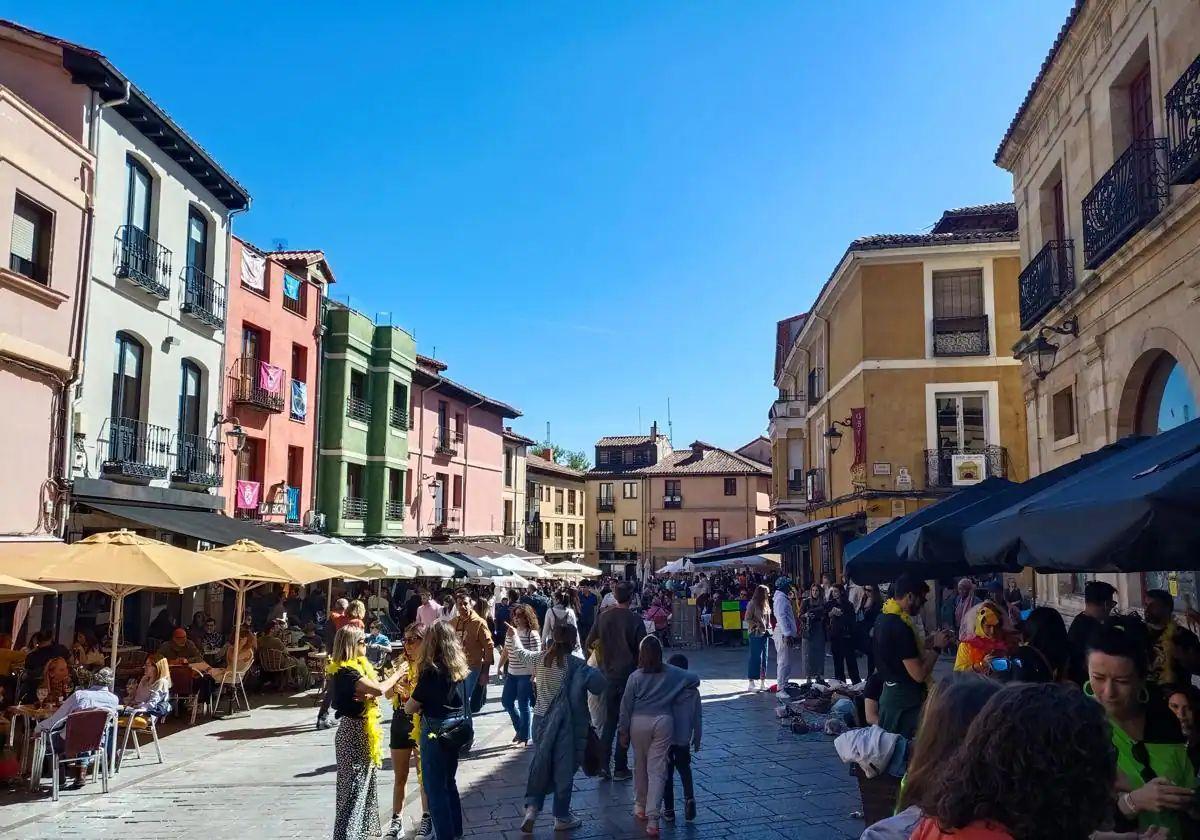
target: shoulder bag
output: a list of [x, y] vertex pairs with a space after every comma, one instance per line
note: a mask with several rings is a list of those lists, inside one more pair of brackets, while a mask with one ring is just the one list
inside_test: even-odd
[[462, 712], [436, 722], [432, 719], [423, 718], [423, 725], [430, 726], [429, 739], [438, 741], [444, 749], [457, 751], [460, 758], [467, 757], [473, 745], [474, 733], [470, 702], [466, 695], [464, 682], [460, 682], [458, 689], [462, 705]]

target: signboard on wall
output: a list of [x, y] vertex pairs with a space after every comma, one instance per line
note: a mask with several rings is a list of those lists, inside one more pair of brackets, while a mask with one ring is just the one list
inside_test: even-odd
[[832, 542], [833, 536], [831, 531], [827, 530], [821, 534], [819, 539], [821, 568], [823, 574], [829, 574], [832, 579], [833, 573], [833, 551]]
[[966, 486], [980, 483], [986, 477], [986, 457], [982, 454], [951, 454], [952, 482], [953, 486]]
[[889, 462], [872, 462], [872, 476], [890, 476], [892, 473], [892, 464]]

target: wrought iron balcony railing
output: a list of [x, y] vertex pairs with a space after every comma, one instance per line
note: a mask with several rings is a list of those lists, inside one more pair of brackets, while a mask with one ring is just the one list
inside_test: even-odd
[[458, 444], [461, 443], [461, 435], [444, 427], [439, 427], [436, 432], [435, 454], [452, 455], [457, 454], [458, 448]]
[[406, 408], [398, 406], [394, 406], [390, 409], [389, 418], [390, 427], [407, 431], [410, 427], [408, 413]]
[[1200, 179], [1200, 57], [1197, 57], [1166, 94], [1165, 103], [1170, 145], [1168, 156], [1169, 182], [1173, 184], [1188, 184]]
[[536, 535], [531, 533], [526, 535], [525, 544], [526, 549], [534, 553], [539, 553], [542, 551], [543, 539], [540, 534]]
[[1027, 331], [1037, 324], [1040, 319], [1075, 287], [1074, 264], [1074, 243], [1071, 239], [1048, 241], [1019, 275], [1020, 328]]
[[936, 317], [932, 319], [933, 349], [935, 356], [961, 356], [988, 355], [990, 351], [989, 326], [987, 315], [968, 317]]
[[819, 403], [824, 394], [824, 372], [823, 368], [813, 368], [808, 372], [807, 379], [807, 401], [810, 408]]
[[372, 408], [369, 402], [359, 397], [347, 396], [345, 406], [346, 416], [350, 419], [357, 420], [361, 422], [370, 422], [372, 415]]
[[598, 533], [597, 536], [597, 546], [598, 550], [614, 550], [616, 541], [615, 534]]
[[794, 495], [803, 496], [805, 492], [806, 481], [802, 478], [791, 478], [787, 480], [786, 488], [788, 496]]
[[681, 495], [667, 495], [663, 497], [663, 505], [664, 509], [681, 509], [683, 505], [683, 499]]
[[925, 450], [926, 488], [945, 489], [977, 483], [988, 477], [1007, 477], [1007, 449], [1001, 445], [962, 448], [958, 447]]
[[172, 482], [202, 487], [218, 487], [222, 482], [224, 442], [200, 435], [185, 433], [175, 435], [175, 460], [170, 477]]
[[367, 501], [365, 498], [353, 497], [344, 497], [342, 503], [342, 516], [344, 519], [357, 520], [361, 520], [365, 518], [367, 511]]
[[1167, 142], [1165, 138], [1150, 138], [1143, 140], [1135, 140], [1098, 181], [1082, 202], [1085, 268], [1094, 270], [1160, 212], [1169, 198], [1165, 162]]
[[115, 234], [115, 272], [118, 277], [127, 279], [154, 296], [166, 300], [170, 295], [171, 251], [149, 237], [147, 233], [132, 225], [121, 225]]
[[615, 497], [598, 497], [596, 503], [598, 512], [611, 512], [615, 511]]
[[231, 399], [233, 403], [248, 405], [270, 412], [277, 413], [284, 411], [283, 384], [285, 380], [283, 371], [253, 357], [243, 357], [236, 360], [230, 368], [230, 383]]
[[128, 418], [109, 418], [101, 429], [101, 440], [105, 441], [103, 451], [105, 456], [100, 470], [105, 474], [140, 479], [161, 479], [167, 476], [171, 460], [170, 430], [165, 427], [153, 425], [140, 420]]
[[446, 536], [452, 534], [458, 534], [461, 530], [461, 511], [458, 509], [445, 509], [439, 513], [435, 513], [435, 522], [433, 526], [433, 532], [434, 536]]
[[223, 328], [225, 322], [226, 302], [225, 287], [194, 266], [186, 266], [181, 277], [183, 283], [181, 313], [217, 330]]
[[729, 543], [729, 537], [711, 536], [699, 537], [694, 538], [694, 550], [699, 551], [706, 550], [723, 546]]
[[396, 522], [405, 520], [405, 502], [392, 500], [385, 503], [384, 512], [384, 517], [386, 521]]
[[806, 498], [809, 503], [817, 503], [826, 501], [827, 496], [826, 491], [826, 468], [815, 468], [807, 471], [805, 479], [806, 481]]
[[769, 419], [775, 419], [788, 417], [801, 418], [806, 416], [808, 408], [808, 399], [806, 394], [801, 393], [778, 398], [773, 402], [769, 412]]

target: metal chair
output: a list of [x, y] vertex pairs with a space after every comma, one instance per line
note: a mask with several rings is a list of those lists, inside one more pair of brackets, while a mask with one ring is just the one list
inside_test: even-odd
[[[110, 712], [100, 709], [74, 712], [68, 715], [62, 733], [63, 750], [61, 756], [57, 750], [56, 739], [52, 733], [44, 733], [41, 744], [44, 751], [48, 745], [52, 768], [52, 800], [57, 802], [59, 795], [60, 767], [65, 764], [92, 761], [93, 773], [100, 772], [103, 793], [108, 793], [109, 765], [106, 759], [105, 740], [106, 734], [115, 728], [115, 716]], [[34, 774], [36, 779], [40, 775], [41, 756], [35, 756]]]
[[[240, 704], [245, 711], [250, 711], [250, 706], [244, 684], [245, 676], [255, 662], [252, 656], [243, 668], [239, 666], [235, 682], [232, 668], [225, 669], [219, 682], [212, 706], [214, 710], [219, 706], [221, 695], [226, 687], [229, 686], [231, 694], [230, 710], [233, 711], [234, 706]], [[239, 688], [241, 693], [240, 699], [238, 695]]]
[[163, 757], [157, 731], [158, 716], [146, 711], [139, 712], [131, 711], [128, 715], [128, 721], [125, 728], [125, 732], [115, 770], [119, 772], [122, 763], [131, 737], [138, 760], [142, 758], [139, 739], [136, 733], [140, 731], [149, 731], [153, 743], [156, 749], [158, 763], [163, 764]]

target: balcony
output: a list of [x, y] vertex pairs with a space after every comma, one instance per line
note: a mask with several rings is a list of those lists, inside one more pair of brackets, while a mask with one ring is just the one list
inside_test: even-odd
[[729, 537], [711, 536], [699, 537], [694, 538], [694, 551], [701, 551], [720, 547], [729, 544]]
[[224, 450], [224, 442], [196, 434], [177, 434], [175, 440], [175, 460], [169, 479], [174, 483], [202, 487], [217, 487], [221, 485]]
[[390, 500], [385, 503], [384, 512], [384, 520], [390, 522], [403, 522], [405, 519], [405, 502], [396, 500]]
[[615, 497], [598, 497], [596, 503], [598, 512], [615, 512]]
[[289, 296], [285, 293], [282, 298], [282, 307], [286, 310], [302, 317], [306, 315], [305, 299], [304, 298], [305, 292], [302, 287], [298, 297], [294, 298]]
[[170, 297], [171, 252], [151, 238], [143, 231], [133, 225], [121, 225], [115, 236], [115, 273], [117, 277], [127, 279], [154, 297], [164, 300]]
[[667, 495], [663, 497], [663, 505], [664, 509], [681, 509], [683, 505], [682, 495]]
[[609, 534], [601, 533], [597, 535], [597, 550], [615, 550], [615, 534]]
[[101, 441], [108, 439], [102, 450], [105, 456], [101, 468], [102, 473], [109, 476], [149, 480], [166, 478], [171, 461], [170, 431], [164, 427], [129, 418], [109, 418], [101, 431]]
[[815, 468], [807, 471], [805, 479], [806, 483], [806, 500], [810, 503], [820, 503], [825, 502], [827, 498], [826, 489], [826, 470], [823, 468]]
[[1133, 142], [1114, 164], [1098, 181], [1082, 202], [1085, 269], [1096, 269], [1110, 256], [1160, 212], [1169, 196], [1165, 163], [1167, 141], [1163, 138], [1151, 138]]
[[933, 351], [935, 356], [946, 357], [988, 355], [990, 351], [988, 320], [986, 315], [966, 317], [936, 317], [932, 319]]
[[804, 496], [806, 483], [803, 478], [792, 478], [787, 480], [786, 486], [787, 496]]
[[462, 440], [461, 435], [446, 428], [440, 426], [437, 430], [435, 441], [435, 454], [453, 456], [457, 454], [458, 450], [458, 446]]
[[224, 327], [226, 310], [225, 287], [214, 280], [197, 267], [189, 266], [184, 269], [181, 279], [183, 283], [181, 309], [181, 313], [213, 329], [220, 329]]
[[769, 419], [792, 418], [805, 418], [808, 408], [808, 398], [804, 393], [777, 398], [773, 403], [769, 411]]
[[461, 529], [461, 511], [458, 509], [447, 509], [435, 514], [435, 521], [432, 531], [434, 537], [446, 537], [450, 535], [460, 533]]
[[367, 501], [365, 498], [353, 497], [344, 497], [342, 501], [342, 518], [349, 520], [361, 520], [365, 518], [367, 511]]
[[531, 533], [526, 536], [525, 543], [525, 549], [534, 553], [541, 553], [543, 546], [543, 539], [540, 534], [535, 534]]
[[925, 451], [926, 487], [930, 489], [951, 489], [976, 483], [988, 477], [1007, 477], [1007, 449], [1002, 446], [983, 446], [979, 447], [958, 448], [950, 447]]
[[1075, 288], [1074, 263], [1074, 243], [1072, 239], [1048, 241], [1019, 275], [1019, 285], [1020, 329], [1027, 330], [1036, 325], [1045, 314]]
[[371, 405], [364, 398], [353, 396], [347, 396], [345, 404], [345, 412], [348, 419], [356, 420], [365, 423], [371, 421], [372, 411]]
[[401, 430], [408, 430], [410, 428], [408, 413], [406, 408], [397, 406], [393, 406], [390, 410], [389, 415], [389, 425], [393, 428]]
[[809, 408], [816, 406], [820, 401], [824, 394], [824, 372], [823, 368], [813, 368], [808, 372], [807, 379], [807, 403]]
[[1169, 181], [1173, 184], [1191, 184], [1200, 178], [1200, 57], [1197, 57], [1166, 94], [1165, 103], [1170, 145], [1168, 156]]
[[243, 357], [236, 360], [230, 369], [230, 380], [231, 400], [234, 404], [251, 406], [268, 412], [279, 413], [284, 410], [283, 380], [283, 370], [253, 357]]

